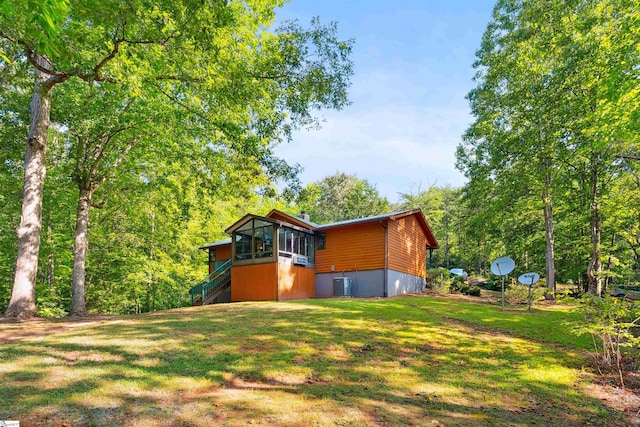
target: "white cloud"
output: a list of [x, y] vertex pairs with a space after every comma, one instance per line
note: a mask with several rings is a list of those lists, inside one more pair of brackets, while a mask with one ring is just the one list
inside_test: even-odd
[[464, 184], [464, 178], [455, 168], [455, 150], [461, 135], [471, 119], [465, 110], [448, 109], [404, 108], [391, 106], [386, 108], [364, 109], [330, 113], [322, 129], [315, 131], [300, 131], [294, 137], [294, 142], [277, 147], [277, 154], [289, 162], [301, 164], [304, 168], [301, 178], [304, 184], [318, 180], [337, 171], [353, 173], [376, 185], [381, 194], [396, 202], [398, 192], [410, 192], [417, 184], [424, 188], [431, 184], [459, 186]]

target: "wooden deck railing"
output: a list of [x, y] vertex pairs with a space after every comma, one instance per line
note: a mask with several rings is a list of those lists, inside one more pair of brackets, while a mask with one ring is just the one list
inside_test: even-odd
[[205, 305], [206, 301], [212, 296], [228, 285], [231, 279], [231, 259], [223, 263], [207, 277], [207, 279], [199, 284], [191, 288], [190, 292], [191, 296], [192, 304], [200, 298], [201, 298], [202, 305]]

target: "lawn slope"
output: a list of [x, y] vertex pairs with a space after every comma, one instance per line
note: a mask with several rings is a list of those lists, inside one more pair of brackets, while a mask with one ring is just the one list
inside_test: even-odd
[[590, 377], [585, 370], [584, 349], [589, 341], [570, 335], [564, 322], [577, 316], [565, 309], [501, 312], [497, 306], [427, 296], [415, 296], [390, 299], [340, 299], [218, 305], [180, 309], [138, 316], [58, 321], [36, 321], [19, 324], [0, 323], [0, 419], [19, 419], [23, 425], [124, 426], [161, 425], [265, 425], [308, 426], [445, 425], [449, 426], [624, 425], [623, 413], [606, 408], [601, 399], [588, 396]]

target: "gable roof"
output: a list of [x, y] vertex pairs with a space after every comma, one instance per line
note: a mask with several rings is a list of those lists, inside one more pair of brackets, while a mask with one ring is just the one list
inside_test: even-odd
[[[324, 230], [365, 223], [386, 220], [397, 220], [407, 216], [415, 215], [424, 233], [431, 248], [437, 249], [439, 246], [435, 237], [427, 222], [421, 209], [410, 209], [366, 217], [340, 221], [327, 224], [317, 224], [296, 215], [290, 214], [273, 208], [265, 217], [253, 214], [246, 214], [225, 230], [226, 233], [231, 234], [250, 219], [257, 219], [278, 224], [291, 226], [303, 229], [322, 232]], [[232, 240], [229, 238], [201, 246], [199, 249], [206, 249], [222, 245], [231, 244]], [[279, 216], [285, 218], [286, 222], [273, 218], [273, 216]]]
[[276, 223], [275, 219], [268, 218], [253, 214], [247, 213], [224, 231], [228, 234], [231, 234], [237, 229], [246, 223], [249, 219], [256, 219], [272, 223]]
[[[269, 217], [264, 217], [259, 215], [247, 213], [224, 231], [228, 234], [231, 234], [251, 219], [257, 219], [263, 221], [288, 227], [309, 233], [312, 232], [314, 224], [308, 221], [298, 218], [299, 221], [282, 221], [278, 219]], [[297, 218], [274, 209], [267, 215], [271, 215], [274, 211], [289, 219], [295, 220]]]
[[297, 215], [292, 214], [281, 211], [276, 209], [272, 209], [266, 216], [270, 218], [275, 214], [287, 218], [288, 222], [291, 222], [292, 224], [307, 228], [312, 229], [319, 227], [319, 225], [303, 218]]

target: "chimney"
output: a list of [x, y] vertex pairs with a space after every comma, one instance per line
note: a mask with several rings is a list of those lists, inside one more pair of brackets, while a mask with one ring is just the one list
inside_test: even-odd
[[304, 212], [306, 211], [301, 211], [300, 215], [298, 216], [302, 219], [308, 221], [310, 221], [310, 217], [309, 215]]

